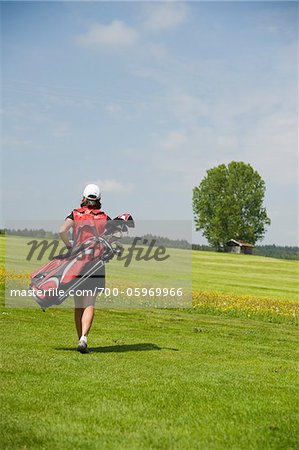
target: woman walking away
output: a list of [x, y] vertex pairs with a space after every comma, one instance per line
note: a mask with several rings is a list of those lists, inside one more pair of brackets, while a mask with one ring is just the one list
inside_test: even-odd
[[[68, 236], [69, 232], [72, 228], [73, 236], [73, 245], [77, 246], [88, 239], [95, 236], [98, 237], [104, 233], [107, 221], [111, 218], [101, 210], [101, 196], [99, 187], [94, 184], [88, 184], [84, 190], [80, 208], [74, 209], [66, 218], [64, 223], [60, 229], [60, 237], [68, 249], [73, 248]], [[104, 265], [91, 277], [86, 279], [75, 292], [74, 299], [74, 311], [75, 323], [79, 341], [78, 343], [77, 350], [82, 353], [88, 353], [87, 338], [93, 321], [96, 296], [99, 288], [105, 289], [105, 269]]]

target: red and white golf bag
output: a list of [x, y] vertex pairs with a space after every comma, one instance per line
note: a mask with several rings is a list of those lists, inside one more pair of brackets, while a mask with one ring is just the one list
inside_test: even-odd
[[87, 217], [90, 210], [84, 214], [84, 208], [80, 208], [79, 213], [79, 219], [74, 218], [74, 227], [73, 231], [74, 243], [73, 247], [65, 254], [57, 256], [37, 270], [31, 274], [31, 281], [29, 289], [39, 306], [43, 309], [45, 309], [53, 305], [59, 305], [68, 297], [71, 292], [80, 287], [82, 283], [99, 271], [102, 266], [120, 252], [120, 248], [117, 242], [121, 239], [123, 232], [127, 231], [129, 227], [134, 227], [134, 222], [131, 214], [123, 214], [117, 217], [113, 220], [106, 220], [108, 217], [99, 214], [97, 219]]

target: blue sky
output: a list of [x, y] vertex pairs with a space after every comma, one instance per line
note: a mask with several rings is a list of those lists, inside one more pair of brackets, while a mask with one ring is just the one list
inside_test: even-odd
[[[266, 206], [272, 222], [263, 243], [297, 245], [298, 163], [297, 159], [298, 5], [293, 2], [195, 2], [189, 3], [93, 2], [2, 2], [2, 151], [3, 221], [14, 219], [63, 219], [68, 211], [78, 205], [85, 183], [98, 182], [102, 188], [103, 208], [112, 216], [127, 210], [138, 219], [192, 219], [192, 188], [200, 182], [208, 168], [233, 160], [249, 162], [267, 182]], [[197, 232], [193, 241], [205, 242]]]

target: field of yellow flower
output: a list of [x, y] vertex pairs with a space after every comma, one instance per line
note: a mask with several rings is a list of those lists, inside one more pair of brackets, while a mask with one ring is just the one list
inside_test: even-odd
[[[216, 314], [253, 318], [264, 318], [270, 321], [284, 322], [297, 324], [299, 313], [299, 303], [285, 298], [276, 298], [264, 296], [240, 295], [227, 293], [216, 291], [192, 291], [192, 304], [193, 310], [203, 313]], [[6, 271], [2, 266], [0, 269], [0, 284], [4, 285], [5, 279], [13, 279], [27, 281], [29, 286], [30, 273]], [[110, 285], [124, 290], [125, 284], [119, 283]], [[106, 303], [113, 302], [113, 297], [106, 299]], [[181, 305], [177, 303], [178, 306], [183, 306], [183, 301]]]
[[216, 292], [201, 291], [203, 292], [192, 292], [193, 308], [196, 310], [203, 313], [210, 313], [223, 314], [231, 316], [242, 316], [250, 318], [264, 318], [270, 321], [284, 322], [298, 324], [299, 308], [299, 304], [294, 301], [283, 299], [259, 296], [261, 297], [256, 297], [248, 295], [239, 295]]
[[30, 277], [30, 274], [28, 273], [20, 272], [5, 270], [5, 268], [1, 267], [0, 268], [0, 283], [4, 283], [6, 279], [28, 279], [29, 281]]

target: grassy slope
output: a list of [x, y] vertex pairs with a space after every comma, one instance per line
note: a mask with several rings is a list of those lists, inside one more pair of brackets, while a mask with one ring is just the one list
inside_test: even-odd
[[229, 320], [180, 311], [154, 311], [142, 310], [116, 311], [98, 310], [90, 342], [93, 353], [84, 356], [74, 351], [75, 340], [71, 310], [50, 310], [45, 313], [37, 310], [3, 310], [1, 323], [3, 352], [2, 359], [1, 403], [3, 412], [0, 443], [2, 448], [87, 449], [150, 449], [198, 448], [203, 449], [296, 449], [295, 416], [297, 401], [295, 359], [297, 347], [297, 332], [295, 327], [285, 325], [241, 320]]
[[[90, 339], [91, 355], [81, 355], [74, 351], [75, 337], [71, 310], [50, 310], [44, 313], [39, 310], [1, 309], [2, 372], [1, 389], [2, 426], [0, 430], [0, 447], [10, 449], [26, 448], [65, 449], [77, 448], [122, 449], [188, 449], [192, 448], [209, 449], [296, 449], [296, 384], [298, 380], [295, 368], [297, 345], [297, 331], [294, 326], [236, 319], [218, 318], [187, 311], [113, 310], [98, 310]], [[193, 252], [193, 288], [197, 290], [231, 292], [238, 294], [271, 295], [275, 298], [294, 298], [298, 262], [258, 257]], [[116, 276], [119, 270], [116, 263], [109, 268]]]
[[[119, 277], [127, 279], [140, 277], [141, 278], [147, 277], [158, 278], [161, 274], [176, 278], [192, 276], [192, 286], [194, 291], [216, 291], [243, 295], [248, 294], [256, 296], [267, 296], [292, 300], [298, 300], [298, 286], [299, 262], [251, 255], [241, 255], [207, 252], [193, 251], [192, 255], [187, 251], [175, 249], [170, 249], [171, 261], [164, 264], [151, 262], [137, 262], [133, 260], [129, 267], [124, 268], [122, 263], [114, 260], [107, 265], [107, 270], [111, 277]], [[41, 261], [34, 261], [24, 264], [25, 257], [28, 252], [28, 238], [10, 237], [7, 249], [7, 265], [10, 270], [17, 270], [29, 273], [35, 267], [40, 267]], [[3, 257], [3, 245], [4, 239], [0, 236], [0, 262]]]
[[193, 279], [192, 285], [194, 290], [217, 291], [243, 295], [247, 294], [259, 296], [270, 296], [274, 298], [283, 298], [294, 300], [298, 298], [298, 285], [299, 265], [298, 261], [293, 261], [263, 257], [259, 256], [230, 254], [209, 252], [200, 252], [194, 251], [192, 263]]

